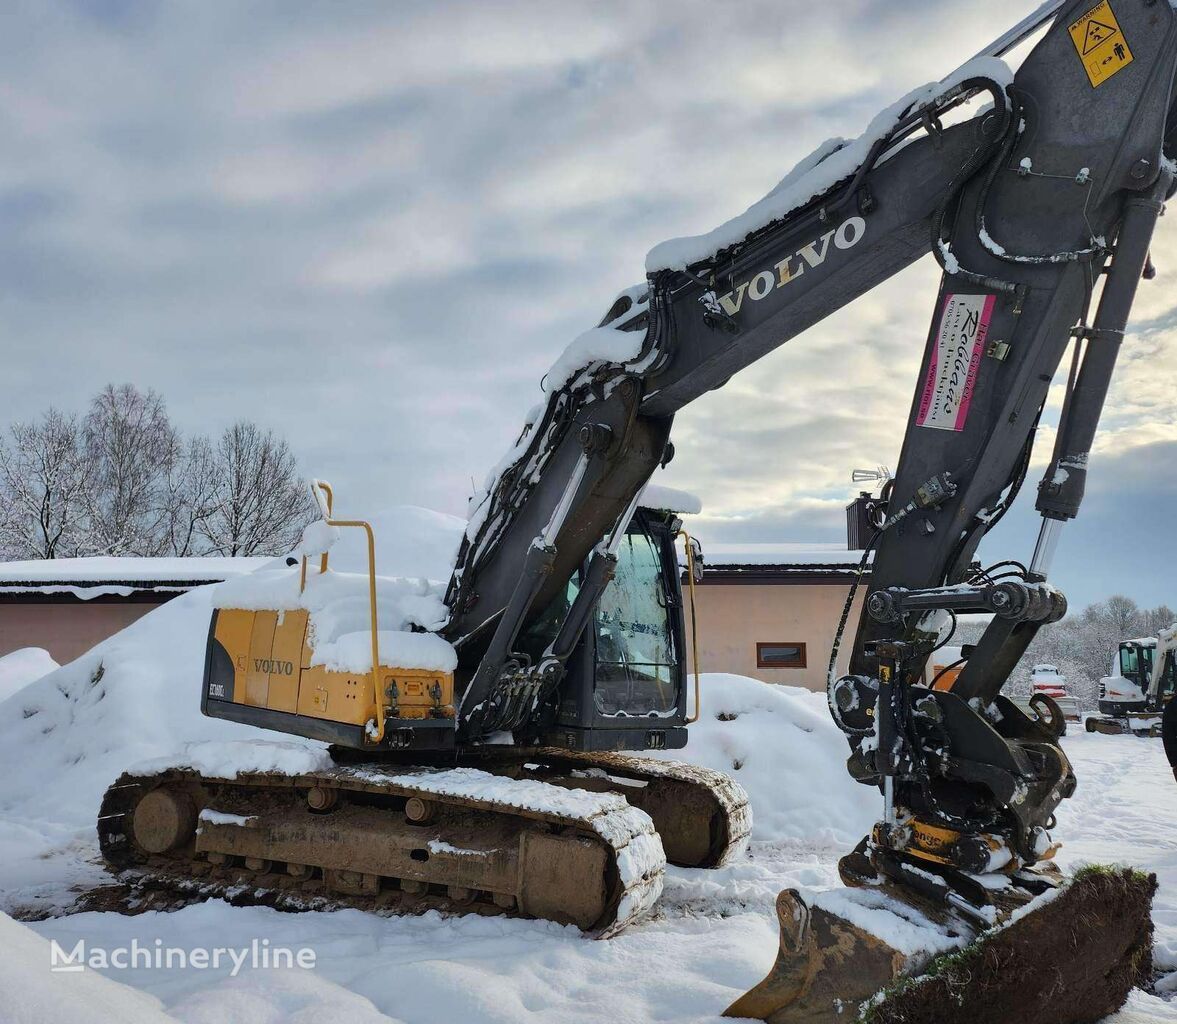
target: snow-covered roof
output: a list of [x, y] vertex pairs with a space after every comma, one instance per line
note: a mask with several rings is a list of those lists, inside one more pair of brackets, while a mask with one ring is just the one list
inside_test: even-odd
[[810, 567], [827, 566], [856, 568], [862, 559], [862, 552], [848, 550], [844, 544], [830, 543], [779, 542], [775, 543], [704, 543], [703, 547], [706, 563], [710, 567], [723, 566], [787, 566]]
[[125, 596], [138, 591], [181, 591], [207, 583], [219, 582], [249, 573], [276, 560], [267, 557], [90, 557], [0, 562], [0, 593], [72, 594], [83, 599], [110, 595]]

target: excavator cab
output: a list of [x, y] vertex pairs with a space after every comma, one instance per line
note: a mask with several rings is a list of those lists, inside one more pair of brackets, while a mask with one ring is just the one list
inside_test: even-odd
[[[537, 740], [544, 745], [583, 751], [660, 749], [678, 749], [686, 745], [686, 668], [682, 587], [675, 539], [680, 523], [673, 513], [639, 507], [619, 545], [613, 578], [605, 589], [567, 665], [566, 674], [542, 721]], [[571, 607], [588, 570], [587, 564], [526, 635], [524, 649], [538, 658]]]

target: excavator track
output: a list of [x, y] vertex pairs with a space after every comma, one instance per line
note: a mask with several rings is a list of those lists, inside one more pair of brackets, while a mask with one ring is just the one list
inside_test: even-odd
[[584, 791], [467, 768], [432, 769], [367, 764], [332, 766], [303, 775], [246, 771], [231, 777], [208, 776], [188, 768], [122, 775], [105, 793], [97, 823], [101, 852], [120, 880], [120, 909], [178, 905], [213, 898], [296, 911], [350, 907], [382, 913], [418, 913], [431, 908], [453, 913], [508, 914], [574, 924], [595, 937], [611, 937], [647, 911], [661, 894], [665, 854], [650, 817], [614, 793]]
[[525, 760], [526, 775], [566, 787], [623, 794], [628, 803], [645, 811], [653, 820], [670, 863], [681, 867], [716, 868], [731, 863], [745, 852], [752, 827], [752, 811], [745, 789], [724, 773], [677, 761], [668, 761], [616, 752], [591, 753], [542, 748]]

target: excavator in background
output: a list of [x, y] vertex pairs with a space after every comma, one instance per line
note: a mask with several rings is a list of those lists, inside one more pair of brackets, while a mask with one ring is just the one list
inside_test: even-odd
[[[952, 74], [883, 110], [858, 140], [827, 142], [746, 212], [703, 236], [666, 241], [648, 254], [645, 281], [619, 295], [597, 327], [576, 339], [544, 379], [544, 400], [474, 502], [438, 622], [404, 610], [402, 642], [377, 650], [376, 574], [371, 570], [372, 657], [341, 672], [316, 662], [321, 602], [329, 530], [364, 525], [335, 519], [325, 497], [321, 538], [310, 537], [278, 600], [223, 600], [211, 623], [202, 707], [204, 714], [332, 742], [335, 763], [312, 770], [127, 772], [108, 791], [98, 823], [103, 854], [116, 869], [202, 895], [250, 892], [281, 903], [303, 893], [375, 908], [432, 905], [478, 913], [521, 913], [573, 922], [598, 935], [613, 934], [657, 898], [663, 861], [715, 867], [739, 850], [750, 825], [744, 794], [718, 774], [624, 752], [683, 747], [688, 737], [682, 601], [672, 538], [681, 526], [671, 510], [641, 508], [649, 476], [676, 454], [670, 437], [676, 412], [931, 252], [943, 269], [913, 398], [881, 379], [870, 403], [908, 424], [899, 462], [873, 525], [871, 582], [845, 676], [834, 670], [851, 606], [848, 600], [831, 661], [828, 706], [848, 742], [850, 775], [881, 793], [880, 821], [839, 867], [853, 889], [921, 910], [954, 935], [975, 935], [1003, 921], [1009, 942], [1044, 923], [1086, 945], [1024, 958], [1078, 1004], [1065, 1020], [1094, 1020], [1139, 977], [1149, 900], [1109, 908], [1104, 890], [1052, 901], [1055, 812], [1077, 784], [1059, 740], [1063, 717], [1046, 697], [1027, 715], [1001, 689], [1038, 631], [1064, 616], [1068, 604], [1049, 576], [1064, 524], [1080, 512], [1096, 430], [1140, 279], [1151, 276], [1150, 239], [1174, 183], [1177, 11], [1157, 0], [1051, 0]], [[847, 1000], [867, 998], [902, 971], [906, 957], [849, 922], [782, 893], [780, 957], [771, 975], [730, 1011], [771, 1020], [837, 1020]], [[1072, 349], [1055, 449], [1036, 496], [1043, 527], [1031, 559], [979, 564], [977, 548], [1022, 491], [1049, 389], [1067, 348]], [[968, 614], [992, 619], [949, 687], [924, 686], [926, 664]], [[1077, 914], [1116, 925], [1084, 937], [1050, 915]], [[984, 999], [1008, 998], [1013, 977], [988, 967]], [[1000, 58], [1037, 35], [1016, 73]], [[415, 659], [427, 640], [441, 640], [453, 656]]]
[[1101, 680], [1097, 714], [1086, 716], [1086, 731], [1108, 734], [1130, 733], [1138, 735], [1159, 736], [1161, 732], [1161, 720], [1165, 707], [1177, 693], [1177, 622], [1168, 628], [1159, 631], [1158, 636], [1124, 641], [1120, 643], [1111, 675]]

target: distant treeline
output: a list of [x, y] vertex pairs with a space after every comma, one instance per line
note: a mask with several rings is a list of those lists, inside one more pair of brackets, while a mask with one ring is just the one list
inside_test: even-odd
[[[1110, 674], [1121, 641], [1142, 637], [1156, 636], [1158, 631], [1177, 622], [1177, 612], [1165, 605], [1150, 609], [1141, 608], [1132, 598], [1117, 594], [1104, 601], [1089, 605], [1082, 611], [1040, 631], [1008, 682], [1005, 691], [1012, 696], [1026, 696], [1030, 690], [1030, 675], [1034, 665], [1053, 664], [1067, 677], [1069, 691], [1085, 709], [1095, 709], [1100, 679]], [[953, 643], [976, 643], [983, 629], [979, 624], [962, 625]]]

